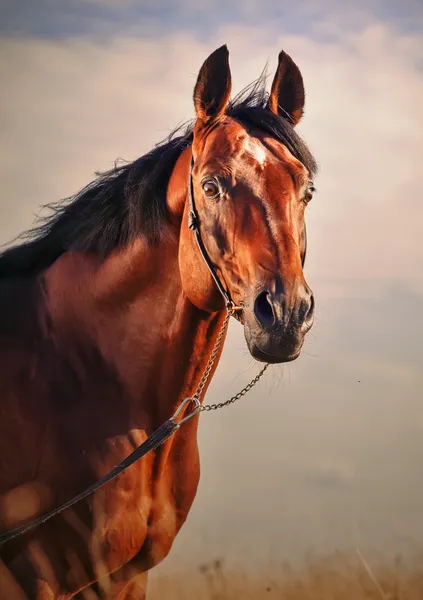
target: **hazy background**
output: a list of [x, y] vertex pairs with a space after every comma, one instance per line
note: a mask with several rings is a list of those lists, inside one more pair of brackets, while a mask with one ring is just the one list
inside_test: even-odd
[[[366, 554], [423, 549], [423, 377], [421, 367], [423, 352], [423, 176], [423, 1], [355, 0], [354, 8], [333, 0], [284, 2], [188, 0], [181, 1], [81, 0], [40, 0], [0, 1], [0, 243], [5, 243], [31, 224], [41, 205], [72, 194], [92, 179], [94, 170], [109, 169], [116, 158], [134, 159], [147, 151], [181, 121], [193, 116], [192, 91], [199, 68], [208, 54], [223, 43], [228, 43], [235, 93], [258, 76], [268, 60], [271, 80], [281, 48], [285, 49], [302, 69], [307, 95], [306, 114], [299, 128], [319, 161], [318, 192], [307, 211], [309, 244], [306, 276], [316, 295], [317, 319], [301, 359], [285, 367], [272, 367], [254, 391], [236, 405], [201, 417], [200, 436], [202, 479], [194, 507], [162, 570], [179, 565], [200, 563], [220, 556], [246, 567], [269, 560], [302, 558], [309, 550], [320, 553], [336, 548], [360, 548]], [[259, 369], [247, 353], [240, 325], [233, 323], [220, 366], [205, 401], [221, 401], [239, 390]]]

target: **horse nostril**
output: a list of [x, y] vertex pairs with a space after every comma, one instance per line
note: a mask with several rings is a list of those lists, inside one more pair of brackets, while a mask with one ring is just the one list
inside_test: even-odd
[[312, 293], [310, 296], [309, 305], [309, 309], [306, 316], [306, 319], [310, 319], [313, 316], [315, 305], [314, 295]]
[[311, 319], [313, 315], [314, 309], [314, 297], [311, 291], [307, 291], [304, 295], [302, 299], [299, 304], [298, 315], [298, 320], [299, 324], [307, 323]]
[[273, 326], [275, 322], [275, 318], [273, 308], [270, 301], [270, 296], [268, 291], [263, 291], [256, 297], [254, 305], [254, 313], [256, 318], [260, 325], [264, 328], [268, 328]]

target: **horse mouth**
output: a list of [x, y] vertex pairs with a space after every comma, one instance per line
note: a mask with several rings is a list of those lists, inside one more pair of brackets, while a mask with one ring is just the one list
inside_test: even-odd
[[301, 347], [293, 353], [287, 354], [282, 352], [280, 353], [269, 353], [260, 348], [254, 343], [250, 350], [252, 357], [259, 362], [263, 362], [273, 364], [278, 364], [295, 361], [300, 355], [301, 353]]

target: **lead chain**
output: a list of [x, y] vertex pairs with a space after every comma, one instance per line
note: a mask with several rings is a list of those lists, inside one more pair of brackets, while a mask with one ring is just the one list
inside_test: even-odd
[[[209, 378], [212, 368], [214, 364], [225, 333], [226, 332], [231, 315], [231, 311], [228, 310], [210, 356], [202, 377], [192, 398], [195, 400], [200, 401], [200, 396]], [[239, 392], [226, 401], [214, 404], [202, 405], [198, 408], [198, 412], [209, 411], [216, 410], [229, 405], [238, 400], [245, 395], [256, 385], [263, 375], [266, 370], [269, 366], [268, 362], [250, 383], [249, 383]]]

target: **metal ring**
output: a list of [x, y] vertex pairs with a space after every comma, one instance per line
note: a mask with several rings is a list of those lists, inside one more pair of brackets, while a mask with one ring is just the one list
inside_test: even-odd
[[195, 397], [187, 397], [182, 401], [180, 405], [175, 412], [171, 419], [174, 421], [185, 407], [189, 403], [194, 403], [195, 405], [194, 409], [190, 413], [184, 417], [179, 421], [178, 426], [182, 425], [182, 424], [190, 419], [198, 413], [199, 413], [201, 409], [201, 405], [199, 399]]

